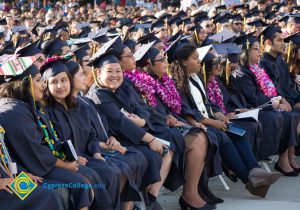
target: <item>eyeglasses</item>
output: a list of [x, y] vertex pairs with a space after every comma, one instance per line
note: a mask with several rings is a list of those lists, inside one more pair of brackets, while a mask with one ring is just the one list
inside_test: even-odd
[[133, 58], [133, 54], [132, 53], [127, 55], [121, 56], [122, 58], [124, 57], [127, 58], [125, 57], [132, 58]]
[[167, 59], [164, 57], [161, 58], [153, 61], [156, 62], [163, 62]]
[[233, 24], [238, 25], [242, 25], [244, 24], [240, 22], [236, 22]]

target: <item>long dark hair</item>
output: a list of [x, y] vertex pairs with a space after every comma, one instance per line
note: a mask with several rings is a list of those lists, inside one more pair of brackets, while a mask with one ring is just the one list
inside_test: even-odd
[[[66, 73], [68, 78], [70, 82], [70, 92], [66, 98], [65, 99], [67, 108], [69, 109], [73, 109], [73, 108], [77, 107], [76, 99], [73, 96], [73, 88], [74, 90], [73, 80], [72, 76], [67, 72]], [[47, 87], [44, 92], [45, 105], [54, 107], [56, 103], [57, 103], [55, 99], [51, 94], [48, 87], [48, 80], [47, 83]]]
[[183, 91], [185, 94], [189, 94], [188, 78], [189, 80], [186, 68], [183, 64], [182, 60], [187, 60], [196, 49], [196, 48], [194, 45], [190, 44], [184, 44], [180, 49], [176, 55], [176, 59], [170, 65], [169, 71], [172, 77], [175, 82], [176, 87], [179, 91]]
[[7, 82], [4, 83], [0, 85], [0, 98], [10, 98], [20, 100], [26, 103], [31, 103], [31, 100], [30, 100], [32, 97], [29, 91], [29, 84], [30, 84], [28, 79], [24, 79], [22, 80], [18, 80]]
[[[298, 60], [298, 51], [299, 47], [297, 45], [293, 44], [291, 44], [290, 56], [288, 64], [288, 66], [290, 74], [292, 80], [295, 80], [298, 74], [300, 67], [300, 60]], [[287, 61], [287, 54], [284, 55], [284, 56]]]

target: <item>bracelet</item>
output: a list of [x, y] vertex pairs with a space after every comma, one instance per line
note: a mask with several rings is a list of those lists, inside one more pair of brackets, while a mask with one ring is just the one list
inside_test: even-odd
[[148, 145], [155, 140], [156, 137], [154, 137], [149, 143], [148, 141]]

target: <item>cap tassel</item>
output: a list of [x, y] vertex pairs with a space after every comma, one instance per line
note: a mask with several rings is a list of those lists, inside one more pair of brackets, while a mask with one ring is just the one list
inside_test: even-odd
[[246, 22], [247, 18], [245, 17], [244, 17], [243, 21], [244, 27], [243, 25], [243, 30], [246, 31]]
[[260, 46], [261, 54], [263, 54], [264, 50], [264, 39], [263, 35], [261, 35], [260, 40]]
[[201, 44], [200, 43], [200, 41], [198, 35], [197, 30], [194, 30], [195, 37], [197, 45]]
[[227, 60], [225, 69], [225, 73], [226, 85], [230, 84], [229, 83], [230, 68], [230, 64], [229, 66], [230, 62], [228, 58]]
[[31, 96], [32, 94], [33, 100], [34, 110], [36, 110], [36, 105], [34, 91], [33, 82], [32, 77], [33, 76], [29, 75], [29, 80], [31, 92]]
[[292, 41], [289, 41], [288, 46], [287, 58], [287, 62], [289, 65], [291, 51], [291, 47]]
[[202, 70], [202, 72], [204, 84], [206, 87], [206, 70], [205, 63], [203, 63]]
[[166, 18], [165, 22], [165, 26], [167, 31], [167, 33], [170, 37], [170, 33], [168, 23]]

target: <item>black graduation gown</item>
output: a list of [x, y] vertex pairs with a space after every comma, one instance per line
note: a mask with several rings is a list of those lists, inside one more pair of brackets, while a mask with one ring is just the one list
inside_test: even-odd
[[[64, 208], [63, 204], [62, 199], [59, 194], [59, 193], [54, 190], [47, 189], [43, 187], [39, 186], [38, 186], [22, 201], [17, 195], [13, 194], [10, 194], [4, 190], [0, 190], [0, 210], [8, 210], [6, 209], [14, 210], [18, 210], [23, 209], [21, 210], [40, 209], [48, 209], [63, 210]], [[6, 178], [10, 178], [9, 177], [0, 167], [0, 181], [1, 183], [1, 179]]]
[[[171, 112], [169, 108], [164, 105], [160, 100], [161, 99], [157, 98], [158, 104], [156, 107], [149, 106], [144, 102], [140, 93], [134, 86], [131, 80], [125, 77], [124, 81], [121, 87], [119, 88], [121, 89], [129, 95], [133, 97], [139, 105], [141, 107], [148, 111], [150, 114], [150, 125], [152, 125], [155, 132], [158, 132], [163, 129], [167, 128], [173, 133], [179, 135], [177, 134], [181, 132], [175, 128], [169, 128], [167, 124], [166, 123], [166, 116], [168, 115], [172, 115], [181, 121], [187, 123], [188, 125], [188, 122], [180, 116], [177, 115]], [[209, 150], [207, 151], [207, 155], [206, 160], [209, 161], [210, 159], [214, 159], [213, 163], [215, 163], [213, 167], [214, 169], [212, 173], [211, 172], [211, 176], [219, 175], [221, 173], [220, 164], [220, 160], [219, 155], [216, 148], [217, 146], [217, 142], [218, 141], [212, 142], [210, 137], [209, 139], [211, 143], [213, 143], [215, 147], [211, 148], [209, 146]], [[194, 128], [188, 132], [194, 133], [192, 132], [199, 133], [202, 129]], [[126, 98], [126, 94], [124, 94], [125, 100]]]
[[99, 109], [100, 113], [104, 114], [110, 124], [111, 129], [118, 137], [120, 141], [121, 145], [128, 146], [132, 146], [142, 152], [146, 158], [148, 163], [146, 171], [143, 176], [142, 189], [143, 189], [149, 185], [160, 181], [160, 170], [162, 161], [162, 157], [158, 153], [151, 150], [146, 144], [142, 143], [142, 139], [146, 133], [144, 129], [137, 126], [130, 120], [125, 117], [121, 112], [121, 108], [115, 99], [116, 95], [112, 92], [106, 89], [101, 89], [97, 87], [93, 86], [89, 92], [86, 96], [91, 99], [92, 99], [96, 106], [97, 110]]
[[[45, 142], [43, 133], [37, 122], [35, 115], [36, 115], [35, 111], [27, 104], [18, 100], [7, 98], [0, 98], [0, 123], [5, 130], [5, 141], [13, 159], [27, 171], [37, 176], [43, 177], [44, 179], [51, 180], [57, 183], [74, 183], [87, 184], [84, 178], [78, 173], [74, 173], [68, 170], [56, 167], [55, 166], [57, 159], [51, 152]], [[92, 199], [89, 189], [79, 188], [69, 188], [71, 195], [71, 200], [75, 208], [78, 209], [91, 205]]]
[[120, 188], [120, 181], [122, 172], [119, 169], [114, 163], [109, 163], [93, 158], [93, 154], [97, 153], [101, 153], [101, 150], [98, 139], [96, 138], [94, 129], [91, 125], [86, 108], [79, 104], [74, 108], [67, 110], [59, 103], [55, 103], [55, 105], [51, 107], [47, 107], [47, 112], [60, 140], [63, 141], [71, 140], [75, 148], [78, 155], [87, 158], [88, 161], [85, 168], [90, 168], [97, 172], [96, 174], [86, 174], [92, 183], [93, 184], [102, 183], [105, 185], [105, 189], [94, 189], [96, 201], [93, 206], [95, 209], [100, 208], [108, 208], [107, 206], [113, 205], [115, 210], [120, 208], [119, 190]]
[[116, 93], [119, 98], [121, 103], [127, 108], [125, 108], [128, 112], [133, 113], [137, 115], [146, 121], [146, 126], [144, 127], [147, 131], [155, 136], [163, 139], [170, 142], [170, 148], [174, 153], [172, 160], [172, 165], [168, 176], [165, 181], [164, 186], [170, 190], [173, 191], [180, 187], [184, 181], [184, 166], [183, 166], [185, 147], [183, 136], [175, 129], [171, 129], [167, 127], [163, 126], [153, 125], [151, 121], [151, 116], [150, 118], [151, 113], [141, 106], [139, 104], [127, 89], [123, 89], [119, 88]]
[[[104, 156], [107, 162], [112, 162], [116, 164], [122, 171], [127, 177], [129, 185], [132, 189], [128, 191], [128, 195], [122, 195], [122, 198], [133, 200], [138, 200], [140, 199], [137, 193], [140, 188], [143, 175], [147, 167], [147, 163], [146, 159], [142, 153], [130, 145], [127, 149], [127, 153], [123, 155], [118, 152], [111, 155], [107, 152], [104, 152], [103, 156]], [[96, 109], [95, 105], [92, 100], [82, 96], [78, 96], [77, 101], [80, 105], [85, 106], [88, 112], [88, 116], [91, 122], [91, 124], [94, 128], [96, 133], [97, 138], [102, 142], [106, 142], [107, 138], [111, 136], [118, 138], [109, 128], [109, 125], [104, 115], [100, 113], [100, 111]], [[133, 189], [136, 192], [132, 192]]]
[[[262, 109], [259, 113], [259, 119], [263, 125], [264, 133], [267, 133], [263, 136], [270, 139], [267, 141], [262, 141], [262, 145], [257, 146], [260, 148], [264, 148], [259, 155], [259, 157], [265, 157], [268, 155], [276, 154], [284, 152], [288, 147], [297, 145], [298, 138], [297, 131], [297, 122], [295, 118], [294, 114], [283, 112], [275, 111], [270, 105], [266, 110]], [[272, 99], [264, 95], [260, 89], [255, 76], [248, 67], [242, 67], [242, 68], [237, 76], [231, 76], [230, 81], [233, 92], [240, 95], [238, 96], [246, 102], [246, 108], [255, 108], [260, 106], [270, 101]]]
[[292, 107], [297, 103], [300, 102], [300, 95], [293, 87], [293, 83], [290, 76], [288, 68], [288, 66], [284, 60], [283, 59], [281, 55], [279, 55], [275, 58], [268, 53], [263, 53], [263, 57], [260, 61], [260, 66], [265, 69], [266, 73], [268, 74], [270, 78], [273, 82], [277, 89], [278, 94], [285, 98], [290, 103]]

